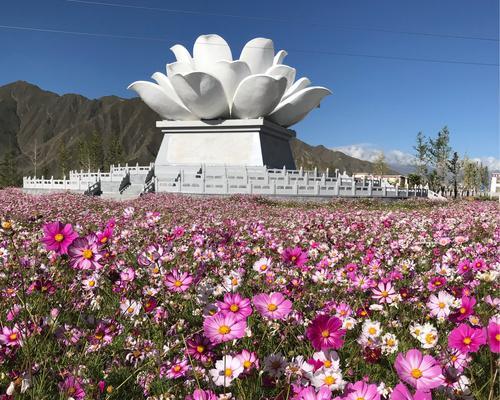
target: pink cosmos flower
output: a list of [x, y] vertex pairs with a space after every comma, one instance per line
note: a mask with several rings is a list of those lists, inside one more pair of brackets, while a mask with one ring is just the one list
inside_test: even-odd
[[326, 315], [319, 315], [310, 324], [306, 331], [306, 336], [311, 342], [313, 347], [317, 350], [339, 349], [343, 345], [344, 341], [342, 337], [346, 334], [346, 330], [341, 329], [342, 323], [340, 319], [336, 317], [330, 317]]
[[209, 390], [195, 389], [192, 395], [185, 396], [185, 400], [216, 400], [219, 398], [218, 397], [213, 391]]
[[245, 319], [252, 314], [252, 310], [249, 299], [243, 298], [240, 294], [236, 293], [226, 293], [224, 296], [224, 301], [217, 301], [217, 305], [221, 311], [234, 314], [237, 319]]
[[48, 223], [43, 226], [44, 234], [42, 241], [45, 245], [46, 249], [50, 251], [54, 251], [60, 254], [67, 254], [68, 248], [74, 240], [78, 237], [77, 233], [73, 231], [71, 223], [64, 225], [58, 221], [53, 223]]
[[361, 399], [366, 400], [380, 400], [380, 395], [375, 384], [370, 384], [363, 381], [358, 381], [353, 384], [349, 383], [346, 388], [345, 395], [342, 400], [357, 400]]
[[317, 393], [314, 388], [310, 386], [306, 388], [301, 388], [299, 392], [293, 398], [293, 400], [332, 400], [332, 391], [327, 387], [321, 387]]
[[281, 255], [282, 259], [285, 263], [293, 265], [297, 267], [303, 266], [308, 260], [307, 253], [302, 251], [301, 247], [297, 247], [293, 248], [285, 248]]
[[242, 352], [236, 356], [240, 361], [242, 364], [244, 368], [244, 372], [248, 372], [254, 368], [259, 368], [259, 361], [255, 352], [251, 352], [247, 350], [242, 350]]
[[254, 305], [260, 314], [268, 318], [281, 320], [286, 318], [292, 309], [292, 302], [284, 297], [280, 292], [274, 292], [270, 294], [264, 294], [255, 295], [252, 300]]
[[463, 275], [471, 271], [472, 268], [469, 260], [465, 259], [460, 261], [457, 266], [457, 270], [460, 275]]
[[446, 318], [450, 313], [450, 306], [453, 304], [454, 298], [449, 294], [445, 291], [440, 291], [437, 296], [433, 294], [429, 298], [427, 305], [428, 309], [429, 308], [431, 316], [439, 318]]
[[484, 328], [473, 328], [465, 324], [460, 324], [459, 326], [451, 331], [448, 337], [448, 347], [456, 349], [463, 353], [476, 352], [480, 347], [486, 343], [486, 334]]
[[164, 376], [170, 379], [175, 379], [184, 377], [189, 368], [188, 364], [188, 360], [175, 359], [174, 361], [168, 362], [160, 367], [160, 376]]
[[472, 267], [473, 267], [475, 271], [482, 271], [486, 269], [486, 264], [484, 260], [479, 258], [476, 258], [472, 263]]
[[97, 240], [97, 238], [93, 233], [84, 237], [75, 239], [69, 247], [68, 249], [68, 253], [70, 257], [70, 263], [72, 268], [80, 270], [89, 270], [100, 269], [102, 266], [98, 263], [102, 256], [99, 251]]
[[4, 326], [0, 334], [0, 344], [2, 344], [8, 347], [16, 347], [21, 345], [22, 343], [21, 338], [21, 333], [17, 327], [14, 327], [11, 329], [5, 326]]
[[186, 352], [188, 354], [194, 359], [200, 361], [204, 363], [210, 360], [213, 356], [213, 345], [209, 339], [200, 334], [196, 334], [193, 338], [186, 340], [187, 347]]
[[232, 314], [218, 313], [204, 319], [203, 327], [205, 336], [213, 343], [216, 344], [241, 338], [245, 335], [245, 330], [247, 325], [245, 320], [239, 320]]
[[182, 292], [186, 291], [193, 280], [192, 276], [186, 272], [180, 273], [177, 269], [173, 269], [171, 273], [164, 277], [164, 281], [165, 285], [173, 292]]
[[399, 353], [396, 359], [394, 366], [400, 378], [404, 381], [410, 384], [418, 390], [422, 390], [427, 391], [433, 389], [442, 385], [444, 381], [442, 374], [442, 369], [438, 362], [431, 356], [427, 355], [424, 356], [418, 349], [411, 349], [405, 354]]
[[430, 391], [425, 391], [417, 390], [413, 396], [405, 385], [401, 383], [398, 383], [391, 394], [390, 400], [432, 400], [432, 396]]
[[86, 394], [83, 388], [82, 383], [80, 379], [70, 375], [59, 385], [60, 390], [64, 395], [66, 399], [83, 400]]
[[396, 296], [397, 296], [392, 284], [389, 282], [385, 283], [381, 282], [377, 286], [377, 287], [372, 289], [372, 294], [373, 292], [372, 298], [376, 300], [382, 304], [389, 304], [393, 302]]
[[457, 312], [449, 316], [451, 321], [456, 322], [462, 321], [466, 319], [471, 315], [473, 314], [474, 310], [474, 306], [476, 303], [476, 299], [473, 297], [463, 296], [461, 300], [461, 306]]
[[428, 282], [427, 287], [428, 289], [432, 291], [440, 289], [445, 285], [447, 281], [446, 278], [445, 278], [441, 276], [436, 276], [438, 277], [434, 277]]
[[496, 353], [500, 353], [500, 324], [490, 320], [487, 329], [488, 338], [488, 342], [490, 347], [490, 351]]

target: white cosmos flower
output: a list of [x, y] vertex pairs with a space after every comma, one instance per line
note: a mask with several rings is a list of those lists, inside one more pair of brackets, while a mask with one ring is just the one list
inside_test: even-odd
[[175, 62], [166, 65], [166, 75], [160, 72], [153, 73], [152, 78], [157, 82], [139, 81], [133, 82], [128, 88], [136, 91], [145, 103], [163, 118], [170, 120], [192, 120], [230, 118], [246, 119], [255, 118], [266, 118], [282, 126], [288, 127], [300, 121], [313, 109], [319, 106], [321, 100], [332, 92], [325, 87], [308, 87], [311, 83], [309, 79], [304, 77], [295, 81], [296, 69], [282, 63], [287, 51], [281, 50], [275, 54], [273, 41], [265, 38], [256, 38], [249, 41], [244, 47], [238, 60], [234, 60], [230, 47], [223, 38], [216, 34], [200, 35], [194, 45], [192, 54], [183, 46], [178, 44], [170, 48], [176, 58]]
[[340, 370], [336, 369], [319, 369], [314, 375], [311, 380], [312, 385], [316, 387], [316, 388], [320, 388], [324, 386], [328, 387], [331, 391], [337, 390], [341, 390], [345, 387], [345, 382], [342, 377]]
[[260, 274], [264, 274], [267, 273], [271, 265], [272, 261], [270, 258], [263, 257], [256, 261], [253, 265], [253, 270], [254, 270]]
[[215, 368], [210, 370], [209, 373], [216, 386], [223, 386], [227, 387], [231, 385], [232, 381], [236, 378], [243, 372], [244, 368], [242, 362], [238, 358], [227, 355], [223, 357], [224, 358], [215, 362]]

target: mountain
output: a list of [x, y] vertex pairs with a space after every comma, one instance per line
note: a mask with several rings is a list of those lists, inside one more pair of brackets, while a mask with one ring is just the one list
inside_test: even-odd
[[[96, 99], [89, 99], [77, 94], [60, 95], [47, 91], [27, 82], [19, 81], [0, 87], [0, 161], [11, 156], [20, 175], [33, 175], [36, 163], [38, 176], [44, 175], [57, 177], [61, 175], [60, 160], [64, 158], [69, 169], [81, 169], [79, 161], [82, 157], [82, 145], [97, 137], [99, 145], [107, 154], [114, 144], [118, 143], [124, 160], [132, 164], [138, 163], [144, 165], [154, 160], [161, 141], [161, 136], [155, 126], [158, 116], [138, 98], [124, 99], [114, 96], [107, 96]], [[353, 172], [373, 172], [373, 164], [321, 146], [311, 146], [295, 138], [292, 142], [292, 149], [297, 167], [325, 169]]]

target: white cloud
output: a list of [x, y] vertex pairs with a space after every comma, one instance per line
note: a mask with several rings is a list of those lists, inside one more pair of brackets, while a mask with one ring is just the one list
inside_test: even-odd
[[487, 166], [490, 171], [490, 172], [495, 171], [500, 171], [500, 159], [495, 158], [490, 156], [490, 157], [470, 158], [475, 161], [482, 163], [483, 166]]

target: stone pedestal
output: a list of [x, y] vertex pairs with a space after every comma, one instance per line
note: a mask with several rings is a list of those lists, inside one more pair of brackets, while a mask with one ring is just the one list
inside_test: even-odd
[[295, 136], [295, 132], [261, 118], [257, 119], [194, 121], [157, 121], [156, 125], [164, 135], [155, 163], [155, 173], [161, 176], [162, 168], [173, 165], [192, 166], [209, 165], [232, 166], [265, 166], [269, 168], [280, 168], [295, 169], [295, 164], [293, 159], [289, 141]]

